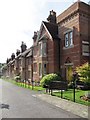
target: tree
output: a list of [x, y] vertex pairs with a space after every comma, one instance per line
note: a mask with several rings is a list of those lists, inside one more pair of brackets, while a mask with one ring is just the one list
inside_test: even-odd
[[79, 77], [81, 81], [90, 83], [90, 67], [89, 63], [87, 63], [83, 64], [83, 65], [76, 68], [76, 72], [78, 72], [78, 73], [80, 77]]

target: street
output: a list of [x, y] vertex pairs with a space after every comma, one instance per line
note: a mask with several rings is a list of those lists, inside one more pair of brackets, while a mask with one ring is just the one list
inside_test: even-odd
[[[0, 117], [5, 118], [79, 118], [79, 117], [75, 115], [70, 113], [70, 112], [65, 111], [57, 107], [46, 102], [41, 100], [35, 96], [38, 92], [37, 92], [27, 89], [20, 87], [17, 86], [13, 84], [0, 79]], [[41, 93], [39, 91], [39, 93], [39, 94]]]

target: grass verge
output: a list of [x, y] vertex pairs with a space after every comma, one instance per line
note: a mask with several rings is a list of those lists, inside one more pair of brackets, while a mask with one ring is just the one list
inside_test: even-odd
[[14, 80], [9, 79], [5, 78], [2, 79], [8, 82], [12, 83], [20, 87], [26, 88], [31, 90], [38, 91], [42, 91], [46, 89], [44, 88], [43, 88], [40, 86], [33, 86], [33, 87], [32, 89], [32, 85], [28, 85], [24, 83], [18, 82], [17, 82]]
[[[89, 91], [90, 93], [90, 91], [78, 90], [76, 88], [75, 95], [75, 102], [81, 104], [85, 105], [90, 106], [90, 102], [88, 101], [83, 100], [79, 97], [82, 96], [88, 93]], [[73, 101], [73, 89], [69, 89], [69, 90], [63, 92], [63, 99], [67, 99], [68, 100]], [[61, 93], [59, 92], [53, 92], [53, 95], [59, 97], [61, 97]]]

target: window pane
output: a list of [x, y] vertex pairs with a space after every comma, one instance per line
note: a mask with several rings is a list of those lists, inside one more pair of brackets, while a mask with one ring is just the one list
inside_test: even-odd
[[89, 53], [89, 45], [82, 45], [82, 51], [88, 53]]
[[45, 76], [46, 72], [46, 64], [47, 63], [43, 64], [43, 73]]
[[40, 42], [39, 47], [39, 54], [41, 57], [42, 53], [42, 44]]
[[68, 42], [69, 44], [68, 39], [68, 34], [69, 33], [65, 34], [65, 47], [68, 47]]
[[46, 42], [43, 43], [42, 51], [42, 55], [45, 56], [46, 56]]
[[42, 76], [42, 65], [43, 64], [39, 63], [39, 76]]
[[69, 34], [69, 44], [70, 46], [73, 45], [73, 34], [72, 30]]

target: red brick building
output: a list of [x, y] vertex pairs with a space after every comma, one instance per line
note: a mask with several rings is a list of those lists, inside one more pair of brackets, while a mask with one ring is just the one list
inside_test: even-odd
[[41, 25], [40, 30], [38, 33], [36, 31], [33, 39], [34, 42], [33, 47], [33, 70], [34, 68], [33, 75], [33, 79], [35, 80], [39, 80], [44, 74], [53, 73], [61, 73], [62, 77], [65, 79], [70, 81], [72, 78], [72, 74], [76, 67], [81, 65], [86, 62], [89, 62], [90, 60], [90, 23], [89, 25], [90, 19], [90, 15], [89, 10], [90, 12], [90, 7], [89, 5], [82, 2], [76, 2], [66, 10], [58, 16], [56, 18], [56, 14], [54, 11], [50, 11], [50, 14], [48, 18], [47, 17], [48, 22], [44, 22], [44, 20]]
[[60, 46], [60, 62], [62, 75], [65, 79], [70, 80], [72, 75], [73, 69], [77, 68], [76, 67], [81, 65], [86, 62], [90, 62], [90, 30], [90, 11], [90, 6], [82, 2], [76, 2], [61, 14], [57, 17], [58, 31], [60, 39], [61, 37]]
[[[43, 21], [41, 25], [40, 30], [39, 32], [34, 32], [33, 43], [33, 80], [38, 82], [44, 75], [51, 73], [55, 73], [59, 72], [60, 68], [59, 63], [59, 51], [60, 51], [59, 47], [60, 49], [59, 45], [60, 39], [58, 37], [58, 25], [57, 25], [55, 20], [51, 22], [51, 19], [49, 22], [45, 22]], [[52, 11], [51, 10], [50, 14], [51, 16], [51, 11], [55, 16], [54, 17], [56, 18], [56, 13]]]
[[[76, 2], [72, 5], [66, 10], [58, 16], [56, 18], [56, 14], [53, 10], [49, 12], [51, 13], [50, 14], [47, 19], [48, 20], [47, 22], [43, 21], [42, 22], [40, 28], [40, 30], [36, 32], [34, 32], [33, 41], [33, 45], [31, 48], [27, 49], [26, 50], [26, 45], [21, 45], [21, 54], [20, 52], [19, 55], [17, 51], [17, 58], [16, 56], [15, 61], [16, 74], [20, 74], [21, 75], [21, 79], [25, 79], [30, 81], [31, 82], [32, 80], [36, 82], [40, 82], [40, 79], [45, 75], [51, 73], [61, 73], [62, 77], [67, 80], [70, 81], [72, 76], [73, 70], [75, 70], [76, 67], [81, 65], [84, 63], [88, 62], [90, 63], [90, 18], [90, 5], [87, 4], [82, 2]], [[10, 60], [8, 64], [10, 67]]]

